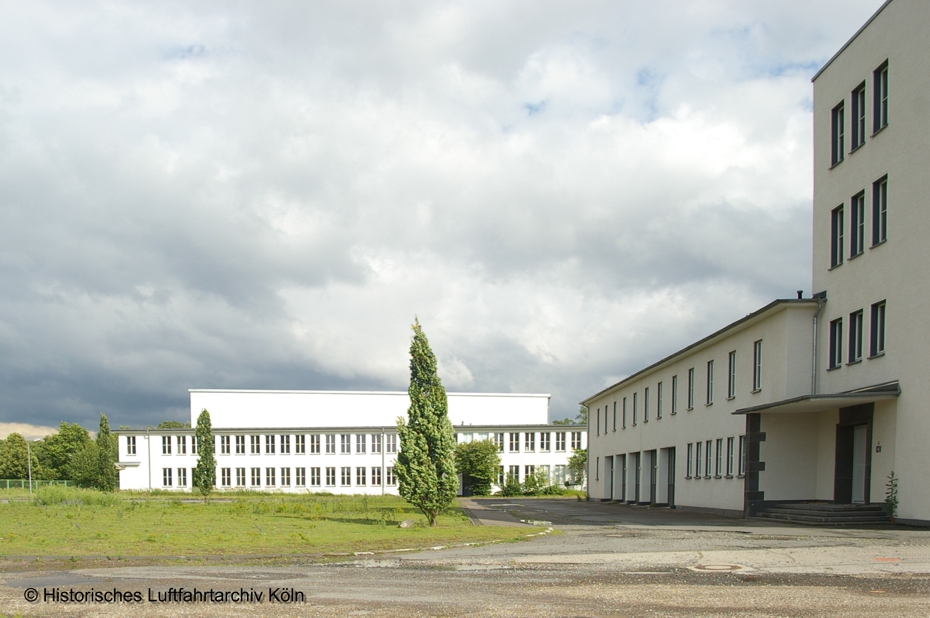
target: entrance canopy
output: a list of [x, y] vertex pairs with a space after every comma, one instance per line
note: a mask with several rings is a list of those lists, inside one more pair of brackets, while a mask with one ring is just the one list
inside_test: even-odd
[[806, 395], [746, 408], [738, 409], [731, 414], [742, 415], [756, 413], [813, 413], [843, 408], [897, 398], [901, 394], [899, 382], [895, 381], [856, 390], [838, 393]]

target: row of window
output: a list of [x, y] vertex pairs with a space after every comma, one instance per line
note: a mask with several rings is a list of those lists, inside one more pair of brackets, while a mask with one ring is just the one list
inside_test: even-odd
[[[292, 437], [294, 454], [302, 455], [308, 453], [308, 444], [310, 454], [320, 454], [322, 444], [326, 454], [336, 454], [337, 434], [316, 434], [308, 436], [300, 435], [233, 435], [219, 435], [219, 454], [224, 455], [236, 454], [241, 455], [246, 454], [248, 437], [248, 454], [292, 454]], [[373, 454], [382, 454], [382, 438], [384, 438], [385, 453], [397, 453], [397, 434], [391, 434], [339, 434], [339, 452], [343, 454], [365, 454], [369, 452]], [[162, 436], [162, 455], [174, 454], [187, 455], [188, 436]], [[136, 436], [127, 436], [126, 445], [128, 455], [137, 455]], [[191, 454], [197, 455], [196, 436], [190, 436]], [[352, 448], [353, 436], [355, 448]]]
[[[247, 468], [243, 467], [234, 468], [224, 467], [219, 469], [219, 486], [224, 488], [237, 487], [292, 487], [292, 469], [288, 467], [277, 468], [273, 467], [264, 467], [264, 482], [261, 468], [255, 467], [248, 469], [249, 475], [247, 480]], [[336, 487], [337, 467], [310, 467], [308, 476], [306, 467], [295, 467], [293, 471], [293, 487]], [[353, 467], [340, 467], [340, 486], [347, 487], [382, 486], [382, 467], [355, 467], [353, 484]], [[186, 468], [163, 468], [163, 487], [187, 487], [188, 472]], [[397, 482], [393, 467], [385, 467], [383, 479], [385, 486], [396, 486]], [[235, 485], [233, 485], [233, 469], [235, 473]]]
[[712, 478], [731, 478], [735, 475], [740, 477], [745, 475], [746, 465], [746, 441], [745, 436], [739, 436], [737, 445], [736, 437], [719, 438], [712, 440], [700, 441], [687, 444], [687, 455], [686, 459], [687, 479]]
[[[872, 183], [871, 200], [871, 247], [876, 246], [887, 241], [888, 176], [886, 175]], [[851, 198], [849, 208], [850, 217], [849, 226], [849, 258], [852, 259], [864, 253], [866, 234], [865, 226], [866, 218], [866, 193], [864, 189]], [[845, 256], [845, 235], [846, 231], [845, 214], [845, 204], [841, 204], [831, 211], [831, 254], [830, 267], [834, 268], [843, 264]]]
[[[867, 106], [867, 84], [864, 80], [851, 91], [851, 112], [850, 124], [851, 134], [850, 153], [863, 146], [866, 142]], [[872, 122], [872, 131], [873, 135], [888, 125], [888, 64], [887, 60], [873, 71], [872, 82], [873, 105]], [[831, 110], [831, 165], [835, 166], [844, 160], [846, 152], [846, 105], [844, 99]]]
[[[554, 452], [566, 452], [566, 438], [570, 436], [570, 445], [572, 450], [580, 450], [582, 446], [582, 431], [573, 432], [523, 432], [523, 452], [537, 452], [537, 436], [538, 438], [538, 452], [552, 452], [552, 434], [554, 433]], [[470, 442], [474, 439], [490, 439], [497, 447], [499, 452], [505, 452], [505, 444], [508, 448], [506, 452], [521, 452], [521, 432], [509, 432], [509, 434], [500, 432], [489, 434], [455, 434], [456, 442]]]
[[[762, 340], [758, 340], [753, 343], [752, 386], [751, 393], [759, 392], [762, 387]], [[727, 383], [727, 399], [736, 398], [737, 350], [728, 352]], [[715, 361], [713, 359], [706, 362], [705, 385], [705, 405], [710, 406], [714, 400]], [[613, 431], [617, 431], [618, 413], [618, 402], [614, 400], [611, 414], [608, 406], [603, 407], [603, 433], [607, 435], [612, 420]], [[694, 367], [688, 369], [687, 382], [687, 411], [694, 408], [696, 376]], [[663, 414], [664, 390], [664, 381], [659, 381], [655, 387], [655, 419], [661, 419]], [[671, 381], [670, 414], [675, 415], [678, 411], [678, 375], [673, 375]], [[644, 387], [642, 395], [642, 423], [650, 422], [650, 387]], [[639, 392], [633, 392], [631, 398], [632, 425], [637, 426], [639, 419]], [[620, 402], [620, 429], [627, 429], [628, 398], [624, 396]], [[601, 435], [601, 408], [596, 409], [596, 435]]]
[[[883, 356], [885, 348], [886, 300], [871, 304], [870, 311], [870, 329], [869, 358]], [[861, 362], [863, 355], [864, 311], [860, 309], [849, 314], [848, 321], [849, 326], [847, 364], [852, 364]], [[844, 318], [840, 317], [830, 322], [829, 350], [830, 348], [829, 369], [836, 369], [841, 367], [844, 361], [843, 345], [844, 341]]]
[[538, 474], [551, 483], [558, 486], [562, 486], [569, 478], [569, 474], [567, 465], [555, 465], [553, 468], [548, 465], [523, 465], [522, 470], [523, 475], [521, 478], [521, 466], [517, 465], [509, 465], [505, 475], [505, 466], [498, 466], [497, 485], [503, 488], [508, 478], [521, 482]]

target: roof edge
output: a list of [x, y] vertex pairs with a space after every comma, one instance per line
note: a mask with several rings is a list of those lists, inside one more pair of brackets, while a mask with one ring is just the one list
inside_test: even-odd
[[817, 72], [811, 79], [812, 84], [832, 63], [835, 59], [839, 57], [852, 43], [877, 17], [893, 0], [886, 0], [882, 5], [852, 36]]
[[[310, 390], [252, 389], [188, 389], [188, 393], [235, 393], [242, 394], [246, 393], [253, 394], [316, 394], [343, 395], [347, 394], [358, 395], [387, 395], [408, 396], [408, 391], [344, 391]], [[455, 392], [446, 391], [447, 396], [468, 397], [520, 397], [551, 398], [551, 394], [547, 393], [489, 393]]]

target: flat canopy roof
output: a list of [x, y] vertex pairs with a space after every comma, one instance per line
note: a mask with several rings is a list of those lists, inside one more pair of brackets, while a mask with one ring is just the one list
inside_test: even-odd
[[806, 395], [761, 405], [735, 410], [732, 415], [742, 415], [755, 413], [778, 414], [795, 413], [813, 413], [848, 407], [896, 398], [900, 395], [900, 388], [898, 382], [892, 382], [854, 391], [838, 393]]

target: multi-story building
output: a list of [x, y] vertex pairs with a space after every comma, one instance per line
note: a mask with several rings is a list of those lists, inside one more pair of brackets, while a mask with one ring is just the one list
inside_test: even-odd
[[[353, 494], [398, 493], [393, 463], [400, 446], [396, 429], [397, 418], [405, 417], [410, 400], [405, 392], [248, 391], [244, 390], [190, 390], [191, 424], [194, 428], [201, 410], [209, 410], [213, 427], [217, 488], [221, 490], [248, 490]], [[497, 485], [502, 485], [508, 473], [522, 481], [535, 472], [545, 473], [554, 484], [568, 480], [567, 462], [574, 450], [584, 448], [587, 436], [581, 427], [548, 424], [549, 394], [504, 394], [448, 393], [449, 413], [458, 441], [489, 439], [498, 444], [501, 460]], [[140, 429], [118, 430], [120, 489], [165, 489], [190, 491], [198, 455], [195, 429]]]
[[899, 520], [930, 525], [930, 490], [921, 479], [930, 464], [930, 450], [923, 441], [930, 435], [930, 384], [925, 375], [930, 363], [930, 248], [922, 231], [930, 228], [930, 172], [930, 50], [924, 35], [930, 24], [930, 4], [923, 0], [889, 0], [814, 77], [813, 298], [778, 301], [585, 400], [590, 409], [589, 493], [591, 497], [753, 513], [775, 502], [822, 501], [865, 504], [885, 501], [886, 485], [893, 471], [896, 478]]

